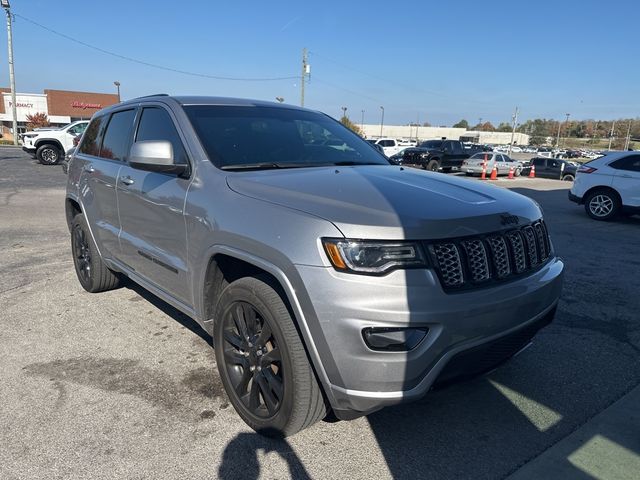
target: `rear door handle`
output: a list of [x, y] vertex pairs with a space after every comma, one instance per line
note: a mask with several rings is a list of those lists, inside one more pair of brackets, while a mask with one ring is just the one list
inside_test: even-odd
[[94, 173], [96, 169], [95, 168], [93, 165], [87, 165], [84, 167], [84, 171], [88, 173]]
[[120, 181], [124, 184], [127, 185], [131, 185], [135, 183], [135, 182], [131, 177], [127, 176], [122, 176], [124, 177], [120, 177]]

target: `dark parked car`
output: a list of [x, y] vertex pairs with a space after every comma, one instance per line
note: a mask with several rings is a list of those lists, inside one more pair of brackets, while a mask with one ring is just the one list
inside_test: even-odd
[[577, 168], [574, 164], [565, 160], [541, 157], [536, 157], [531, 160], [530, 164], [523, 169], [522, 174], [524, 175], [528, 175], [531, 169], [531, 165], [535, 165], [535, 173], [536, 177], [544, 178], [557, 179], [567, 181], [572, 181], [575, 179]]
[[462, 142], [458, 141], [442, 139], [443, 140], [429, 140], [421, 143], [416, 147], [411, 147], [404, 150], [401, 164], [414, 165], [427, 170], [448, 172], [452, 170], [460, 170], [463, 161], [475, 153], [482, 150], [465, 148]]

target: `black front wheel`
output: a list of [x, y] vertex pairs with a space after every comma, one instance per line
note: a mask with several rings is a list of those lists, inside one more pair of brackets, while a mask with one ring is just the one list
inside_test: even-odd
[[436, 172], [439, 170], [440, 166], [437, 160], [431, 160], [426, 164], [425, 169], [431, 171]]
[[267, 436], [286, 436], [291, 435], [307, 427], [324, 417], [327, 411], [320, 388], [307, 358], [305, 350], [287, 307], [278, 293], [264, 278], [246, 277], [230, 283], [221, 295], [215, 313], [214, 342], [216, 359], [222, 381], [230, 401], [243, 420], [256, 431]]

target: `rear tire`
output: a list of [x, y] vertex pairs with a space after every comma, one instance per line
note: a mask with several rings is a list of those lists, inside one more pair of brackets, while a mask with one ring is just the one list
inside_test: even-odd
[[514, 176], [517, 177], [521, 176], [522, 172], [522, 169], [520, 168], [516, 168], [514, 172]]
[[437, 160], [430, 160], [426, 165], [426, 170], [430, 171], [437, 172], [439, 168], [439, 164]]
[[214, 340], [215, 354], [221, 379], [230, 401], [241, 418], [257, 432], [266, 436], [284, 437], [297, 433], [326, 416], [327, 410], [324, 398], [291, 315], [281, 296], [269, 283], [266, 277], [243, 277], [229, 284], [222, 293], [216, 308], [214, 326]]
[[562, 176], [562, 181], [569, 181], [573, 182], [575, 178], [574, 177], [573, 175], [569, 174]]
[[613, 219], [620, 213], [621, 207], [621, 203], [620, 199], [616, 193], [610, 190], [600, 189], [591, 192], [586, 197], [584, 202], [586, 212], [592, 219], [602, 221], [608, 221]]
[[77, 214], [72, 221], [71, 233], [72, 253], [76, 272], [79, 282], [85, 290], [91, 293], [95, 293], [114, 289], [119, 286], [119, 278], [116, 273], [110, 270], [103, 262], [92, 238], [85, 219], [82, 214]]
[[63, 157], [62, 153], [55, 145], [51, 144], [44, 144], [39, 147], [36, 151], [36, 155], [37, 159], [41, 164], [46, 165], [56, 165]]

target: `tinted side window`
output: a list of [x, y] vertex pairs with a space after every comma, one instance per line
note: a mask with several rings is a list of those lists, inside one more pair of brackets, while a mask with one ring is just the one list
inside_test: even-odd
[[545, 165], [545, 159], [543, 158], [534, 158], [533, 161], [533, 165], [535, 165], [537, 167], [541, 167]]
[[83, 124], [79, 124], [72, 127], [67, 130], [67, 133], [76, 136], [74, 135], [79, 135], [83, 133], [87, 126], [87, 125], [88, 124], [84, 123]]
[[174, 163], [179, 164], [187, 164], [187, 157], [182, 142], [171, 118], [167, 111], [162, 108], [156, 107], [148, 107], [143, 110], [136, 137], [136, 141], [159, 140], [163, 140], [171, 142], [173, 149], [174, 159]]
[[102, 116], [93, 119], [90, 123], [83, 137], [82, 142], [79, 148], [79, 152], [84, 154], [97, 156], [99, 152], [101, 128], [106, 117]]
[[455, 154], [463, 154], [464, 152], [464, 150], [460, 142], [452, 142], [454, 155]]
[[104, 134], [103, 141], [99, 157], [117, 160], [124, 160], [128, 153], [128, 146], [135, 116], [135, 110], [127, 110], [113, 113]]
[[640, 172], [640, 155], [632, 155], [627, 157], [617, 160], [611, 163], [610, 166], [615, 169]]

